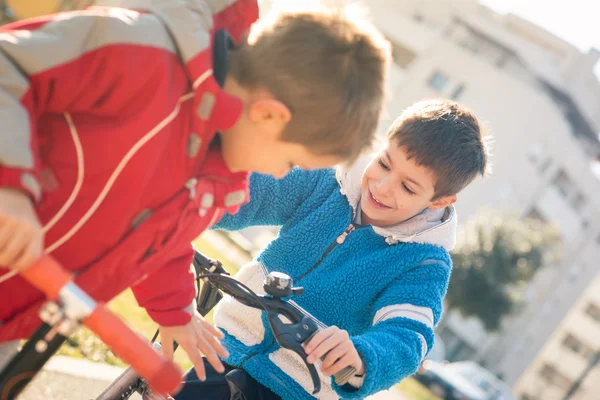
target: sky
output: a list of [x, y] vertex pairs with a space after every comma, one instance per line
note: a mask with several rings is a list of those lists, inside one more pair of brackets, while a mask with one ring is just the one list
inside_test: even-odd
[[[600, 50], [600, 1], [596, 0], [481, 0], [482, 3], [501, 13], [510, 12], [530, 21], [568, 42], [585, 52], [593, 46]], [[600, 62], [596, 66], [596, 75], [600, 78]]]
[[[512, 13], [530, 21], [575, 46], [585, 53], [593, 46], [600, 50], [600, 0], [478, 0], [500, 13]], [[259, 0], [259, 2], [270, 2], [276, 5], [288, 7], [290, 2], [301, 1], [299, 0]], [[600, 78], [600, 62], [596, 66], [596, 75]], [[318, 0], [302, 0], [303, 3], [318, 3]], [[369, 1], [362, 0], [368, 5]], [[393, 1], [403, 1], [401, 0], [389, 0]]]

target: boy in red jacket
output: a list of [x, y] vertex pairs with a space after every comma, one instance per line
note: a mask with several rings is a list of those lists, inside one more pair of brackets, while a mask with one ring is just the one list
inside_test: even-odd
[[0, 153], [0, 265], [11, 270], [0, 277], [0, 342], [29, 336], [38, 324], [37, 314], [44, 297], [14, 273], [34, 263], [45, 251], [77, 275], [76, 282], [96, 300], [107, 301], [131, 286], [139, 303], [159, 325], [168, 356], [175, 339], [188, 354], [200, 377], [204, 376], [201, 353], [219, 370], [223, 369], [217, 355], [227, 355], [218, 340], [222, 335], [207, 324], [195, 310], [191, 241], [228, 211], [233, 212], [248, 200], [247, 175], [249, 170], [282, 177], [295, 165], [311, 170], [354, 159], [373, 137], [383, 101], [388, 47], [376, 32], [339, 16], [311, 13], [284, 15], [270, 23], [256, 24], [249, 36], [244, 36], [259, 14], [255, 0], [116, 0], [96, 2], [105, 6], [23, 21], [3, 27], [0, 37], [0, 119], [2, 126]]

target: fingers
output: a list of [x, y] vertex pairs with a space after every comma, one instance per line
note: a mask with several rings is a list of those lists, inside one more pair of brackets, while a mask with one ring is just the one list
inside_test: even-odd
[[325, 375], [330, 376], [337, 373], [346, 367], [354, 364], [355, 357], [353, 352], [348, 352], [343, 356], [336, 361], [333, 365], [328, 368], [320, 368]]
[[32, 201], [27, 194], [18, 190], [7, 188], [0, 188], [0, 265], [14, 270], [19, 271], [29, 267], [41, 256], [43, 247], [43, 229], [36, 214]]
[[203, 333], [204, 337], [207, 341], [212, 349], [216, 350], [217, 353], [222, 357], [228, 357], [229, 353], [228, 352], [218, 339], [224, 339], [224, 334], [219, 330], [206, 321], [205, 320], [201, 320], [202, 327], [206, 330]]
[[41, 234], [34, 229], [28, 226], [20, 225], [9, 222], [6, 222], [0, 225], [0, 265], [8, 267], [14, 270], [21, 271], [29, 267], [41, 257], [43, 248]]
[[161, 330], [160, 335], [161, 333], [161, 345], [163, 353], [168, 360], [172, 361], [173, 359], [174, 348], [172, 336], [171, 336], [167, 333], [165, 331]]
[[331, 367], [335, 362], [346, 354], [350, 352], [352, 349], [349, 342], [343, 342], [327, 352], [325, 357], [322, 362], [321, 367], [322, 370], [325, 370]]
[[223, 339], [225, 337], [224, 336], [223, 332], [203, 319], [201, 319], [204, 328], [208, 330], [211, 334], [219, 339]]
[[305, 347], [306, 354], [312, 353], [317, 346], [334, 333], [337, 328], [335, 327], [328, 327], [328, 328], [318, 331], [309, 342]]
[[[327, 337], [319, 337], [320, 343], [315, 347], [314, 347], [310, 353], [307, 351], [308, 356], [307, 361], [310, 363], [314, 363], [318, 359], [324, 356], [332, 349], [339, 345], [346, 340], [348, 340], [348, 334], [344, 331], [340, 330], [337, 328], [333, 329], [329, 328], [327, 330], [328, 334]], [[311, 340], [311, 343], [308, 345], [313, 345]], [[315, 340], [317, 337], [315, 335]]]
[[196, 373], [198, 378], [202, 381], [206, 380], [206, 375], [204, 366], [204, 362], [203, 358], [201, 354], [198, 350], [197, 341], [186, 341], [179, 344], [187, 354], [194, 367]]
[[13, 264], [19, 271], [21, 271], [33, 265], [42, 256], [43, 248], [41, 241], [35, 239], [30, 239], [26, 245], [25, 250], [18, 257]]
[[12, 235], [14, 231], [14, 226], [11, 222], [1, 218], [0, 223], [0, 262], [5, 266], [4, 261], [2, 253], [9, 242]]
[[330, 327], [317, 333], [305, 347], [308, 363], [315, 363], [318, 358], [322, 360], [320, 368], [325, 375], [329, 376], [334, 374], [349, 366], [356, 365], [361, 365], [362, 361], [351, 340], [347, 332], [336, 327]]
[[196, 320], [194, 328], [196, 336], [196, 353], [199, 349], [205, 356], [208, 361], [217, 371], [222, 373], [225, 370], [217, 352], [227, 354], [227, 352], [213, 335], [202, 327], [208, 325], [202, 323], [203, 321]]
[[17, 229], [6, 243], [2, 252], [2, 258], [0, 259], [0, 263], [11, 267], [11, 269], [20, 270], [24, 269], [27, 265], [21, 265], [16, 263], [24, 254], [28, 246], [28, 242], [30, 239], [30, 233], [23, 229]]
[[216, 371], [223, 373], [225, 369], [219, 357], [227, 357], [229, 354], [218, 339], [224, 337], [223, 333], [208, 323], [197, 312], [190, 322], [184, 326], [170, 327], [161, 327], [161, 337], [164, 342], [163, 347], [163, 351], [167, 357], [172, 360], [173, 354], [173, 340], [177, 341], [181, 347], [187, 354], [194, 367], [198, 378], [202, 381], [206, 380], [206, 375], [203, 354]]

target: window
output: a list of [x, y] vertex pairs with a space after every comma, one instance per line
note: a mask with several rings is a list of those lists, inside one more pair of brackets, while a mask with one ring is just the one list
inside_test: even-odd
[[446, 75], [439, 71], [435, 71], [430, 78], [428, 83], [431, 88], [439, 92], [441, 92], [445, 89], [449, 82], [449, 78]]
[[556, 188], [568, 202], [569, 202], [573, 209], [579, 211], [584, 207], [586, 203], [586, 199], [584, 195], [580, 192], [575, 183], [567, 174], [562, 168], [557, 174], [554, 179], [553, 183]]
[[460, 99], [460, 98], [463, 94], [465, 90], [465, 86], [462, 84], [460, 84], [454, 89], [450, 97], [451, 99], [456, 101]]
[[578, 192], [573, 196], [572, 203], [575, 208], [576, 209], [580, 209], [584, 207], [585, 203], [585, 198], [582, 193]]
[[524, 219], [531, 219], [542, 222], [547, 222], [546, 218], [539, 212], [539, 210], [534, 207], [524, 216]]
[[600, 323], [600, 307], [594, 304], [589, 304], [586, 308], [585, 313], [591, 318], [597, 322]]
[[478, 53], [483, 44], [482, 40], [468, 31], [463, 31], [465, 32], [460, 32], [461, 34], [458, 40], [458, 45], [470, 51], [475, 54]]
[[539, 143], [533, 143], [529, 148], [527, 152], [527, 156], [529, 161], [534, 164], [537, 164], [542, 161], [542, 160], [544, 156], [544, 148], [543, 144]]
[[590, 224], [588, 219], [583, 219], [582, 222], [582, 228], [585, 229], [589, 228], [589, 226]]
[[557, 174], [553, 182], [555, 186], [564, 197], [568, 198], [572, 186], [572, 182], [563, 170], [560, 170]]
[[542, 368], [539, 373], [540, 378], [548, 384], [564, 389], [568, 389], [571, 385], [571, 381], [565, 376], [561, 373], [552, 365], [548, 364], [544, 364]]
[[592, 348], [586, 345], [574, 336], [571, 334], [567, 334], [563, 341], [562, 345], [567, 348], [571, 351], [577, 354], [586, 359], [589, 359], [593, 354]]
[[496, 66], [501, 69], [506, 65], [509, 60], [511, 56], [509, 54], [505, 53], [498, 58], [496, 62]]
[[416, 56], [416, 54], [407, 48], [401, 45], [392, 42], [392, 58], [394, 63], [401, 68], [404, 69], [409, 66], [409, 64], [413, 61]]
[[538, 170], [540, 174], [542, 174], [546, 172], [552, 163], [552, 162], [551, 158], [548, 158], [540, 165]]

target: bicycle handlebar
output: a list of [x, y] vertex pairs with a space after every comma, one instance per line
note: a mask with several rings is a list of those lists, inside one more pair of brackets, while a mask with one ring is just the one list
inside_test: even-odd
[[[311, 377], [314, 386], [313, 395], [321, 390], [321, 381], [314, 364], [309, 364], [303, 346], [309, 342], [319, 330], [326, 327], [313, 316], [286, 300], [293, 295], [301, 295], [305, 290], [301, 287], [294, 287], [292, 278], [286, 274], [278, 272], [269, 272], [263, 285], [266, 295], [259, 295], [241, 282], [215, 269], [215, 264], [200, 253], [196, 252], [193, 263], [199, 278], [204, 278], [219, 290], [231, 296], [239, 302], [247, 306], [265, 311], [267, 319], [275, 339], [281, 347], [292, 351], [301, 357]], [[356, 371], [353, 367], [349, 366], [333, 375], [338, 385], [346, 384]], [[285, 316], [290, 323], [284, 323], [278, 316]]]
[[[265, 311], [267, 315], [268, 322], [275, 338], [281, 347], [291, 350], [298, 354], [305, 363], [313, 383], [313, 394], [319, 393], [321, 386], [321, 382], [315, 366], [306, 362], [307, 356], [302, 345], [308, 343], [317, 332], [325, 326], [312, 316], [285, 300], [293, 295], [303, 294], [303, 288], [293, 287], [293, 281], [289, 276], [274, 271], [268, 275], [263, 287], [268, 295], [259, 295], [243, 284], [230, 276], [219, 261], [209, 259], [196, 250], [193, 263], [197, 280], [204, 280], [197, 298], [198, 311], [205, 316], [222, 298], [222, 292], [231, 296], [239, 302], [247, 306]], [[145, 393], [145, 383], [143, 379], [137, 379], [127, 370], [123, 375], [113, 382], [96, 400], [106, 400], [129, 399], [134, 392]], [[354, 375], [355, 369], [349, 366], [334, 375], [335, 381], [338, 385], [343, 385]], [[290, 323], [284, 323], [278, 316], [285, 316]]]
[[149, 341], [140, 336], [133, 331], [121, 320], [106, 308], [104, 304], [96, 302], [78, 287], [73, 281], [73, 274], [61, 267], [51, 256], [45, 256], [35, 264], [20, 274], [31, 284], [46, 294], [50, 300], [60, 299], [64, 304], [68, 312], [71, 307], [71, 317], [83, 320], [84, 325], [91, 329], [102, 341], [144, 378], [155, 391], [162, 393], [171, 393], [177, 390], [181, 383], [182, 372], [176, 364], [167, 360], [153, 348]]

